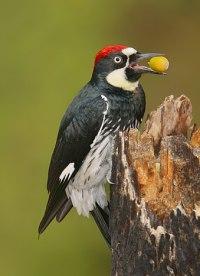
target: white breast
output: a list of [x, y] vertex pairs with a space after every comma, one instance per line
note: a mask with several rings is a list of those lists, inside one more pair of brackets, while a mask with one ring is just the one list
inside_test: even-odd
[[94, 145], [91, 149], [80, 169], [77, 173], [74, 179], [73, 185], [78, 188], [85, 189], [87, 189], [100, 184], [103, 182], [110, 168], [111, 156], [112, 140], [112, 136], [109, 136], [104, 139], [98, 144]]
[[91, 149], [84, 161], [81, 167], [77, 173], [72, 181], [71, 180], [66, 189], [67, 196], [71, 198], [73, 206], [77, 209], [78, 213], [83, 215], [88, 216], [90, 211], [94, 208], [96, 202], [103, 208], [107, 205], [107, 201], [106, 194], [104, 189], [104, 185], [106, 181], [106, 177], [110, 174], [111, 166], [112, 149], [113, 141], [113, 136], [108, 136], [99, 143], [96, 143]]

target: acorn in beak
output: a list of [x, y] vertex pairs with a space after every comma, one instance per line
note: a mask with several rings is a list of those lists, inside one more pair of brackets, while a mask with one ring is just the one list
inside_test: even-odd
[[[135, 56], [135, 57], [134, 61], [130, 62], [129, 68], [133, 70], [134, 70], [134, 72], [138, 74], [149, 73], [165, 75], [167, 70], [169, 66], [169, 62], [168, 61], [162, 54], [156, 53], [137, 53]], [[149, 60], [148, 65], [149, 63], [149, 67], [142, 65], [139, 64], [140, 61], [147, 60], [145, 59]]]

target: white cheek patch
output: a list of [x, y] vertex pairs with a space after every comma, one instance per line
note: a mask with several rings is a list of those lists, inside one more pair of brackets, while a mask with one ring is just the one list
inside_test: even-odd
[[115, 87], [122, 88], [122, 89], [127, 91], [131, 91], [133, 92], [138, 86], [138, 81], [134, 82], [131, 82], [127, 80], [125, 72], [126, 67], [118, 69], [117, 69], [110, 73], [106, 78], [107, 82], [113, 86]]
[[106, 78], [107, 82], [113, 86], [116, 87], [121, 88], [124, 90], [133, 92], [138, 86], [138, 81], [132, 82], [128, 81], [126, 76], [125, 71], [126, 67], [128, 67], [129, 63], [129, 56], [133, 54], [137, 53], [137, 50], [133, 48], [129, 47], [124, 49], [121, 52], [127, 56], [127, 60], [126, 64], [124, 68], [117, 69], [110, 73]]
[[124, 49], [123, 48], [122, 53], [128, 56], [132, 55], [133, 54], [137, 53], [137, 50], [133, 48], [129, 47]]

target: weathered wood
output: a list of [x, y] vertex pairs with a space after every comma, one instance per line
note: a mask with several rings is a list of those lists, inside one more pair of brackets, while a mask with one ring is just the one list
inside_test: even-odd
[[120, 134], [116, 141], [113, 159], [112, 181], [117, 184], [111, 186], [111, 221], [112, 275], [124, 276], [133, 275], [200, 275], [200, 148], [200, 129], [191, 128], [192, 109], [190, 101], [187, 97], [183, 96], [176, 99], [170, 95], [158, 109], [150, 114], [142, 134], [138, 130]]

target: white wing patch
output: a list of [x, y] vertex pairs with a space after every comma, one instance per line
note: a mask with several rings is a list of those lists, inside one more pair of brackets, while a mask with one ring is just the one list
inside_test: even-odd
[[71, 176], [74, 171], [75, 167], [74, 168], [74, 163], [70, 163], [62, 172], [63, 173], [61, 173], [59, 178], [60, 182], [65, 181], [66, 179], [68, 180]]

